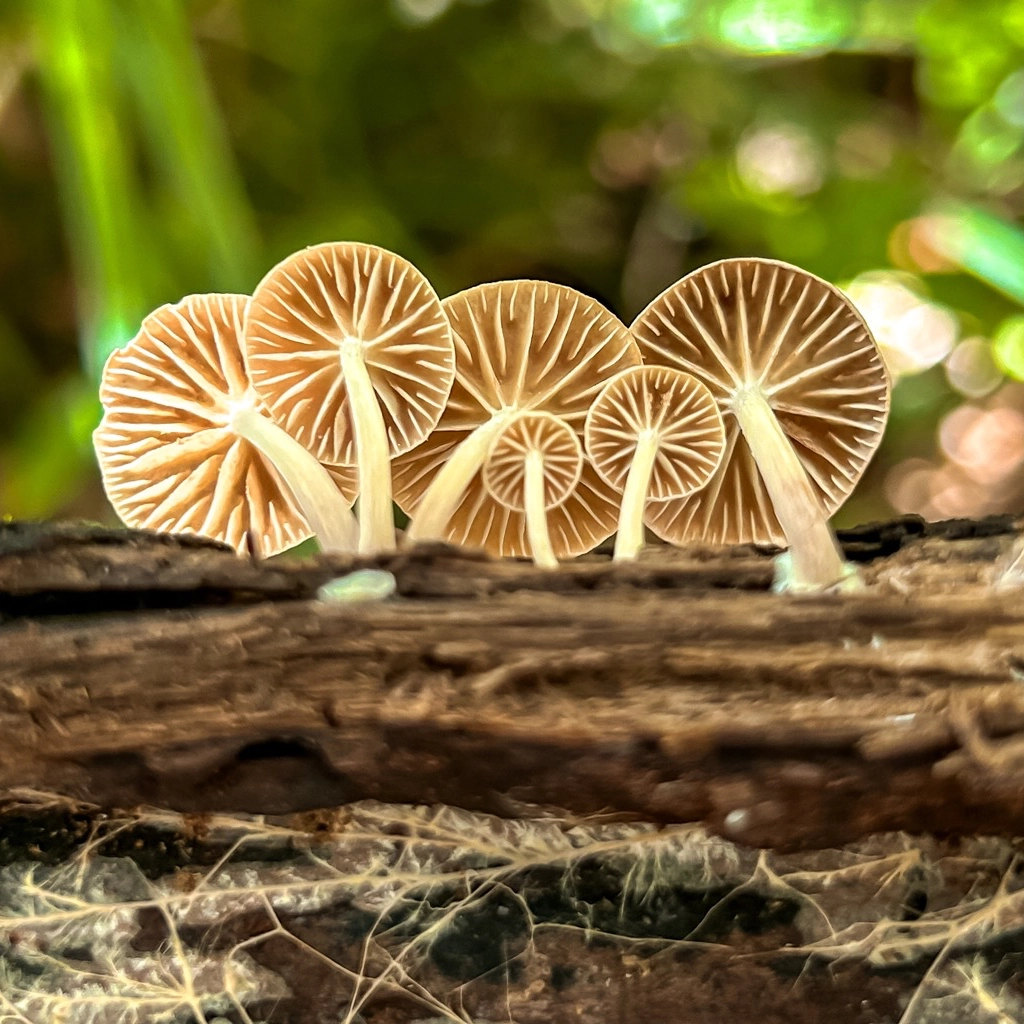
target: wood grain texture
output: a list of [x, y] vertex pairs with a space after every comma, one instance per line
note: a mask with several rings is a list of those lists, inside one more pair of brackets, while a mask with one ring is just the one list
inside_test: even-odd
[[367, 561], [250, 562], [213, 545], [97, 529], [3, 527], [0, 542], [0, 790], [49, 789], [105, 805], [155, 804], [183, 811], [239, 810], [284, 813], [360, 799], [449, 804], [516, 817], [553, 805], [579, 814], [614, 813], [660, 822], [703, 821], [734, 841], [780, 848], [833, 846], [881, 830], [1024, 833], [1024, 694], [1018, 681], [1024, 658], [1024, 601], [1002, 576], [1017, 535], [1010, 519], [930, 526], [909, 518], [844, 535], [848, 554], [863, 561], [863, 593], [800, 597], [770, 594], [771, 559], [758, 549], [652, 550], [637, 564], [618, 568], [598, 555], [551, 573], [438, 547], [402, 552], [375, 563], [395, 573], [399, 597], [382, 603], [332, 604], [314, 598], [318, 585]]

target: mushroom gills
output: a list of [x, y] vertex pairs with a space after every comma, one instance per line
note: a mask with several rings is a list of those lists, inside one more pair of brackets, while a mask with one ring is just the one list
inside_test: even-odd
[[231, 426], [238, 435], [253, 445], [271, 464], [287, 487], [324, 551], [330, 553], [351, 553], [357, 549], [358, 527], [354, 516], [345, 499], [322, 464], [307, 450], [274, 422], [251, 407], [241, 407], [231, 415]]
[[[781, 529], [792, 553], [793, 587], [828, 588], [849, 576], [827, 521], [852, 490], [881, 440], [889, 405], [889, 377], [866, 322], [846, 295], [833, 285], [797, 267], [774, 260], [744, 258], [719, 261], [692, 272], [653, 300], [631, 327], [647, 364], [669, 365], [693, 374], [708, 386], [724, 415], [735, 415], [722, 465], [705, 502], [696, 497], [680, 507], [671, 502], [648, 503], [645, 522], [658, 536], [672, 543], [777, 543]], [[789, 423], [798, 423], [808, 442], [804, 450], [802, 436], [790, 432]], [[786, 419], [776, 419], [776, 406]]]
[[459, 443], [426, 490], [408, 525], [405, 535], [407, 543], [446, 539], [449, 523], [474, 477], [483, 468], [493, 442], [509, 419], [509, 413], [496, 413], [493, 417], [477, 427]]
[[99, 390], [105, 417], [93, 435], [105, 488], [116, 511], [128, 525], [197, 533], [225, 541], [241, 553], [254, 552], [264, 557], [286, 549], [315, 534], [324, 550], [345, 553], [356, 551], [357, 525], [351, 510], [355, 487], [346, 470], [327, 465], [270, 418], [269, 410], [256, 394], [241, 343], [251, 298], [240, 294], [198, 294], [159, 308], [146, 316], [135, 338], [108, 358]]
[[454, 377], [454, 354], [451, 328], [438, 297], [424, 276], [407, 260], [377, 246], [334, 241], [296, 252], [271, 269], [256, 287], [245, 322], [243, 341], [251, 384], [275, 420], [284, 425], [328, 467], [354, 470], [357, 481], [360, 554], [394, 551], [395, 539], [391, 459], [419, 445], [434, 427], [446, 404]]
[[555, 569], [559, 563], [549, 530], [548, 511], [565, 503], [580, 482], [584, 463], [582, 443], [568, 422], [550, 413], [524, 411], [510, 417], [492, 442], [483, 471], [484, 486], [493, 499], [506, 508], [525, 515], [526, 537], [534, 563], [540, 568]]
[[706, 486], [721, 463], [725, 448], [725, 429], [718, 406], [710, 390], [691, 374], [674, 368], [648, 365], [627, 369], [609, 381], [591, 405], [584, 428], [586, 448], [595, 469], [610, 485], [622, 491], [613, 560], [636, 560], [645, 545], [644, 518], [648, 501], [680, 501]]
[[[405, 540], [445, 540], [481, 548], [496, 556], [525, 555], [528, 542], [524, 507], [511, 510], [487, 491], [483, 471], [491, 441], [508, 421], [521, 413], [553, 412], [581, 427], [596, 392], [617, 371], [640, 364], [638, 345], [623, 324], [595, 300], [566, 286], [524, 280], [495, 282], [470, 288], [442, 301], [455, 342], [455, 378], [446, 408], [424, 445], [398, 456], [393, 464], [396, 501], [411, 517]], [[613, 489], [589, 466], [582, 471], [580, 483], [557, 513], [548, 515], [552, 542], [558, 558], [572, 557], [596, 546], [613, 532], [618, 508]], [[526, 484], [521, 474], [519, 492]]]

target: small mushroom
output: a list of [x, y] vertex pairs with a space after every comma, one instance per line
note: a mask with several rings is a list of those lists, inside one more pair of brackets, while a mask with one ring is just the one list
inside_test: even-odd
[[578, 436], [566, 422], [551, 413], [521, 413], [507, 422], [492, 442], [483, 473], [484, 486], [491, 497], [508, 509], [525, 514], [530, 551], [536, 565], [547, 568], [558, 568], [558, 553], [553, 546], [547, 523], [548, 512], [564, 503], [580, 481], [584, 464], [583, 449]]
[[278, 423], [326, 464], [357, 467], [359, 487], [360, 552], [390, 551], [395, 545], [390, 459], [417, 446], [435, 426], [447, 402], [454, 374], [453, 336], [440, 302], [426, 278], [411, 263], [381, 248], [357, 243], [325, 243], [297, 252], [273, 268], [256, 287], [247, 319], [244, 342], [253, 385]]
[[601, 477], [622, 494], [614, 553], [614, 560], [634, 560], [644, 545], [644, 510], [647, 502], [686, 498], [706, 485], [721, 462], [725, 451], [725, 428], [717, 405], [709, 390], [692, 375], [668, 367], [646, 366], [625, 370], [610, 381], [598, 395], [587, 416], [584, 435], [587, 453]]
[[706, 489], [684, 501], [648, 505], [646, 522], [658, 536], [673, 543], [788, 543], [795, 588], [824, 588], [850, 576], [827, 521], [852, 490], [880, 442], [888, 413], [890, 385], [886, 369], [866, 324], [850, 301], [834, 286], [796, 267], [766, 259], [730, 259], [706, 266], [667, 289], [644, 310], [631, 327], [647, 364], [674, 366], [698, 377], [711, 390], [723, 414], [727, 437], [725, 458]]
[[93, 438], [107, 494], [120, 517], [132, 527], [201, 534], [225, 541], [241, 553], [247, 550], [247, 534], [264, 557], [294, 545], [315, 533], [326, 551], [354, 551], [358, 529], [350, 508], [355, 490], [353, 474], [343, 470], [330, 470], [271, 420], [250, 384], [239, 340], [249, 297], [238, 295], [194, 295], [150, 313], [129, 345], [111, 354], [104, 368], [100, 396], [106, 412]]
[[[512, 281], [480, 285], [445, 299], [443, 304], [455, 336], [456, 378], [448, 403], [433, 433], [418, 447], [393, 462], [396, 501], [411, 517], [407, 540], [439, 540], [484, 549], [495, 556], [529, 556], [525, 515], [501, 505], [485, 491], [481, 472], [494, 439], [510, 419], [522, 412], [548, 411], [566, 421], [580, 438], [588, 407], [609, 376], [640, 362], [639, 352], [627, 329], [598, 302], [569, 287], [542, 282]], [[614, 493], [590, 465], [585, 465], [580, 482], [564, 504], [550, 511], [547, 524], [555, 547], [570, 558], [593, 548], [613, 532], [618, 508]]]

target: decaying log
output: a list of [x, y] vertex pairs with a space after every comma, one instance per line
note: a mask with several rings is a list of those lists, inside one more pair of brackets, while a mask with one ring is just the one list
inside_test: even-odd
[[[853, 531], [842, 537], [867, 582], [863, 593], [804, 597], [773, 595], [770, 552], [654, 550], [632, 567], [595, 557], [549, 573], [434, 546], [370, 562], [323, 559], [255, 564], [201, 541], [79, 527], [0, 525], [0, 1022], [25, 1024], [177, 1021], [298, 1024], [420, 1024], [503, 1021], [525, 1024], [729, 1024], [734, 1021], [929, 1024], [1024, 1020], [1024, 695], [1024, 596], [1008, 567], [1020, 541], [1016, 522], [926, 524], [912, 518]], [[398, 596], [379, 602], [341, 603], [316, 596], [322, 583], [371, 563], [394, 574]]]
[[845, 534], [848, 555], [861, 561], [866, 587], [857, 594], [800, 596], [771, 594], [772, 562], [766, 551], [651, 550], [637, 565], [615, 566], [599, 555], [549, 572], [440, 547], [409, 550], [371, 563], [395, 574], [398, 597], [381, 602], [339, 603], [316, 599], [319, 585], [369, 562], [332, 559], [254, 564], [202, 542], [85, 528], [2, 527], [0, 544], [0, 790], [45, 789], [104, 806], [154, 805], [185, 812], [228, 810], [279, 814], [361, 800], [444, 804], [515, 817], [551, 806], [579, 814], [612, 813], [654, 822], [701, 822], [733, 841], [779, 849], [833, 846], [886, 830], [1024, 835], [1024, 690], [1024, 600], [1005, 570], [1018, 533], [1007, 517], [982, 522], [927, 525], [910, 518]]

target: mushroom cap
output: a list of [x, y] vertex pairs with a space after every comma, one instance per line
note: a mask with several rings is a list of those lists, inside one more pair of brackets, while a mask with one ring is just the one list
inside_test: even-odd
[[[248, 299], [247, 295], [191, 295], [172, 305], [164, 305], [145, 318], [137, 335], [123, 348], [112, 353], [105, 366], [99, 394], [106, 412], [93, 437], [106, 492], [119, 517], [131, 527], [200, 534], [222, 540], [244, 553], [249, 533], [261, 555], [269, 555], [290, 547], [313, 535], [287, 487], [269, 462], [252, 444], [235, 434], [230, 425], [232, 412], [246, 406], [267, 414], [248, 381], [240, 340]], [[355, 494], [355, 477], [350, 471], [327, 468], [349, 502]]]
[[565, 502], [579, 482], [584, 464], [583, 448], [575, 431], [564, 421], [548, 413], [524, 413], [508, 422], [492, 443], [483, 472], [483, 479], [486, 490], [497, 502], [514, 511], [526, 512], [526, 458], [532, 452], [540, 452], [543, 456], [545, 510], [550, 510]]
[[340, 368], [339, 349], [349, 339], [360, 343], [365, 363], [382, 409], [391, 455], [400, 454], [418, 445], [433, 429], [444, 408], [454, 376], [454, 356], [451, 331], [437, 295], [423, 274], [404, 258], [376, 246], [357, 243], [323, 243], [295, 253], [274, 267], [256, 287], [246, 321], [244, 343], [252, 384], [269, 409], [271, 416], [323, 463], [350, 466], [357, 462], [346, 384]]
[[[412, 516], [435, 473], [470, 432], [497, 416], [518, 411], [547, 411], [568, 422], [579, 438], [592, 399], [612, 374], [641, 363], [638, 348], [624, 325], [597, 301], [569, 287], [544, 282], [510, 281], [480, 285], [447, 298], [443, 304], [454, 330], [456, 353], [456, 377], [449, 402], [436, 427], [424, 444], [393, 462], [395, 501]], [[487, 493], [480, 471], [470, 483], [449, 526], [447, 538], [452, 543], [479, 548], [499, 557], [530, 557], [525, 514], [507, 509]], [[615, 532], [618, 510], [617, 495], [587, 463], [578, 485], [564, 504], [550, 512], [548, 526], [553, 546], [567, 558], [589, 551]]]
[[888, 414], [890, 385], [886, 368], [865, 322], [848, 298], [836, 287], [796, 267], [773, 260], [748, 258], [723, 260], [693, 272], [658, 296], [638, 317], [631, 328], [647, 364], [674, 366], [700, 378], [718, 402], [726, 427], [726, 456], [705, 489], [686, 500], [648, 504], [644, 521], [661, 538], [674, 543], [786, 543], [766, 489], [731, 409], [733, 397], [742, 387], [760, 387], [804, 467], [826, 515], [831, 515], [852, 491], [881, 440]]
[[588, 413], [585, 426], [586, 450], [599, 474], [618, 491], [624, 489], [640, 435], [652, 431], [659, 441], [648, 489], [649, 500], [664, 500], [684, 497], [704, 487], [720, 464], [725, 449], [725, 429], [718, 406], [709, 390], [690, 374], [667, 367], [643, 366], [624, 371], [611, 380], [600, 393]]

